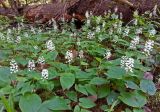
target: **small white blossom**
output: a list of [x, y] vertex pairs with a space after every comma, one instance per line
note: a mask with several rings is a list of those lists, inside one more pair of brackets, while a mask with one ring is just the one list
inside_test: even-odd
[[48, 79], [49, 75], [49, 74], [47, 69], [43, 69], [41, 73], [41, 79]]
[[47, 47], [48, 51], [52, 51], [55, 50], [55, 46], [53, 42], [51, 41], [53, 40], [48, 40], [46, 43], [46, 49]]
[[38, 48], [37, 44], [36, 46], [33, 47], [36, 51]]
[[97, 26], [96, 28], [96, 32], [99, 33], [101, 30], [100, 26]]
[[34, 70], [35, 70], [35, 64], [34, 60], [29, 60], [28, 65], [28, 69], [29, 71]]
[[142, 34], [142, 30], [144, 29], [140, 28], [138, 29], [136, 29], [136, 34], [139, 35], [137, 34]]
[[139, 36], [137, 36], [131, 41], [130, 46], [131, 49], [136, 49], [136, 45], [139, 44], [139, 40], [140, 40]]
[[65, 58], [67, 61], [67, 63], [71, 63], [71, 62], [73, 59], [73, 54], [71, 50], [68, 50], [66, 53]]
[[33, 34], [37, 34], [36, 33], [35, 29], [31, 26], [31, 31]]
[[136, 27], [138, 24], [138, 20], [136, 19], [134, 19], [133, 23]]
[[150, 30], [149, 31], [149, 36], [153, 36], [158, 32], [154, 29]]
[[84, 51], [82, 50], [79, 51], [79, 56], [80, 58], [84, 58]]
[[29, 37], [28, 33], [26, 31], [24, 34], [24, 37]]
[[18, 71], [18, 64], [17, 63], [13, 58], [10, 63], [10, 73], [12, 74], [13, 73], [17, 73]]
[[128, 36], [128, 35], [130, 31], [129, 27], [125, 28], [125, 29], [123, 33], [123, 36]]
[[148, 56], [149, 56], [151, 51], [152, 51], [154, 45], [154, 41], [153, 40], [149, 40], [147, 41], [146, 41], [144, 49], [144, 53]]
[[87, 11], [86, 10], [85, 17], [87, 18], [91, 17], [90, 16], [89, 12]]
[[120, 19], [123, 19], [123, 15], [121, 11], [120, 14]]
[[95, 37], [95, 33], [93, 32], [88, 32], [87, 38], [89, 39], [93, 39]]
[[44, 64], [45, 62], [45, 60], [43, 56], [42, 56], [38, 58], [38, 64]]
[[139, 14], [138, 10], [134, 11], [134, 15], [133, 13], [134, 16], [138, 16]]
[[90, 26], [91, 24], [91, 20], [89, 19], [88, 18], [86, 22], [87, 26]]
[[16, 43], [20, 43], [21, 41], [21, 37], [19, 36], [18, 35], [15, 41]]
[[99, 24], [101, 22], [102, 18], [101, 16], [98, 16], [96, 20], [96, 23]]
[[113, 28], [110, 28], [109, 31], [109, 35], [112, 35], [113, 33]]
[[103, 29], [104, 28], [106, 24], [105, 20], [102, 25]]
[[157, 5], [155, 5], [152, 13], [153, 13], [153, 16], [157, 16]]
[[3, 33], [0, 33], [0, 38], [1, 40], [5, 40], [5, 37]]
[[133, 72], [134, 63], [134, 59], [132, 58], [130, 58], [126, 56], [122, 56], [121, 61], [121, 67], [125, 69], [126, 72]]
[[111, 56], [112, 55], [110, 51], [106, 51], [106, 53], [104, 55], [105, 59], [107, 59], [108, 60]]

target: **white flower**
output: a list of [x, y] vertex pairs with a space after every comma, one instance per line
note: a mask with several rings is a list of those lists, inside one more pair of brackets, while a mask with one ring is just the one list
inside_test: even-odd
[[13, 73], [17, 73], [18, 71], [18, 64], [17, 63], [13, 58], [10, 63], [10, 73], [12, 74]]
[[123, 35], [124, 36], [128, 36], [128, 35], [130, 31], [129, 27], [125, 28]]
[[113, 28], [110, 28], [109, 31], [109, 35], [112, 35], [113, 33]]
[[42, 56], [38, 58], [38, 64], [44, 64], [45, 62], [45, 60], [43, 56]]
[[31, 31], [33, 34], [37, 34], [36, 33], [35, 29], [31, 26]]
[[98, 16], [96, 20], [96, 23], [99, 24], [101, 22], [102, 18], [101, 16]]
[[55, 46], [53, 42], [51, 41], [53, 40], [48, 40], [46, 43], [46, 49], [47, 47], [48, 51], [52, 51], [55, 50]]
[[3, 33], [0, 33], [0, 38], [1, 40], [5, 40], [5, 37]]
[[106, 53], [104, 55], [105, 59], [107, 59], [108, 60], [111, 56], [112, 55], [110, 51], [106, 51]]
[[157, 5], [155, 5], [153, 11], [153, 15], [156, 16], [157, 16]]
[[136, 34], [142, 34], [142, 30], [144, 29], [140, 28], [138, 29], [136, 29]]
[[88, 11], [86, 11], [85, 16], [87, 18], [91, 17], [90, 16]]
[[138, 23], [138, 20], [136, 19], [134, 19], [133, 23], [136, 27]]
[[49, 74], [47, 69], [43, 69], [41, 73], [41, 79], [48, 79], [49, 75]]
[[136, 45], [139, 44], [139, 40], [140, 40], [139, 36], [137, 36], [131, 41], [130, 46], [131, 49], [136, 49]]
[[78, 38], [77, 42], [77, 46], [80, 46], [81, 44], [80, 40]]
[[154, 45], [154, 41], [153, 40], [149, 40], [147, 41], [146, 41], [144, 49], [144, 53], [148, 56], [149, 56], [151, 51], [152, 51]]
[[120, 19], [123, 19], [123, 15], [121, 11], [120, 14]]
[[80, 50], [79, 52], [79, 56], [80, 58], [84, 58], [84, 54], [83, 50]]
[[96, 32], [99, 33], [101, 30], [100, 26], [97, 26], [96, 28]]
[[130, 58], [126, 56], [122, 56], [121, 61], [121, 67], [125, 69], [126, 72], [133, 72], [134, 63], [134, 59], [132, 58]]
[[73, 54], [71, 50], [68, 50], [66, 53], [65, 58], [67, 61], [67, 63], [71, 63], [71, 62], [73, 59]]
[[93, 39], [95, 37], [95, 33], [93, 32], [88, 32], [87, 38], [89, 39]]
[[150, 30], [149, 31], [149, 36], [153, 36], [158, 32], [154, 29]]
[[25, 37], [29, 37], [28, 33], [26, 31], [24, 34]]
[[37, 44], [36, 46], [33, 47], [36, 51], [38, 48]]
[[87, 26], [90, 26], [91, 24], [91, 20], [89, 19], [88, 18], [86, 22]]
[[16, 43], [20, 43], [21, 41], [21, 37], [19, 36], [18, 35], [15, 41]]
[[134, 11], [134, 15], [133, 13], [134, 16], [138, 16], [139, 14], [138, 10]]
[[35, 64], [34, 60], [29, 60], [28, 65], [28, 69], [29, 71], [34, 70], [35, 70]]
[[105, 20], [102, 25], [103, 29], [104, 28], [106, 24]]

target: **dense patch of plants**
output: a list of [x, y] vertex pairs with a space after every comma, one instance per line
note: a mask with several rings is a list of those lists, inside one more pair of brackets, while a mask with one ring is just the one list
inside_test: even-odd
[[160, 57], [159, 51], [160, 47], [157, 42], [158, 38], [158, 31], [155, 30], [156, 26], [150, 21], [144, 17], [140, 16], [136, 13], [134, 15], [134, 20], [125, 26], [120, 18], [115, 14], [108, 13], [105, 17], [96, 17], [87, 12], [86, 15], [87, 18], [86, 23], [82, 28], [77, 30], [75, 27], [74, 20], [69, 24], [64, 21], [61, 24], [59, 29], [54, 19], [48, 23], [53, 26], [43, 29], [35, 27], [28, 28], [22, 23], [19, 24], [17, 28], [11, 28], [5, 31], [3, 29], [0, 33], [0, 93], [1, 100], [0, 101], [0, 107], [1, 111], [5, 110], [8, 112], [59, 112], [63, 111], [78, 112], [90, 112], [97, 108], [107, 112], [114, 112], [119, 107], [123, 107], [121, 111], [128, 112], [143, 112], [143, 108], [147, 101], [148, 95], [154, 95], [156, 91], [156, 88], [151, 75], [154, 66]]

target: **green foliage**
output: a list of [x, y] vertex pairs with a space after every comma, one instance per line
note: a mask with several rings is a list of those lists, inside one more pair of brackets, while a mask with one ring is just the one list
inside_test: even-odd
[[[90, 25], [87, 23], [78, 31], [72, 21], [71, 23], [64, 22], [60, 23], [60, 30], [55, 28], [55, 22], [50, 23], [54, 27], [46, 27], [46, 29], [42, 29], [41, 26], [28, 28], [25, 24], [19, 23], [18, 28], [14, 28], [6, 30], [2, 30], [0, 33], [0, 97], [1, 95], [0, 103], [0, 107], [3, 111], [12, 112], [21, 110], [23, 112], [60, 112], [66, 110], [76, 112], [90, 112], [92, 109], [97, 108], [107, 112], [114, 112], [119, 105], [126, 105], [126, 109], [122, 110], [124, 112], [141, 112], [143, 107], [147, 102], [147, 97], [150, 95], [154, 95], [156, 91], [155, 83], [151, 79], [143, 75], [147, 72], [152, 72], [154, 66], [159, 64], [160, 51], [159, 51], [160, 47], [158, 43], [159, 32], [155, 32], [156, 26], [148, 19], [142, 16], [135, 16], [134, 20], [125, 25], [122, 20], [118, 19], [116, 14], [110, 14], [100, 17], [91, 16], [87, 19], [91, 21]], [[147, 48], [152, 48], [147, 51], [145, 49], [147, 41], [154, 42], [154, 45]], [[139, 38], [139, 42], [135, 43], [138, 36]], [[137, 24], [132, 22], [137, 19]]]

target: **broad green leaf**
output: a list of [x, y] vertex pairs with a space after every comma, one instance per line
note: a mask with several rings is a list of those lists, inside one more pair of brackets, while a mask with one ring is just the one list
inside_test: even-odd
[[74, 74], [70, 73], [65, 73], [61, 75], [60, 78], [60, 82], [63, 89], [70, 89], [73, 85], [75, 82], [75, 78]]
[[118, 79], [122, 79], [122, 78], [125, 74], [126, 73], [124, 69], [120, 67], [111, 67], [108, 71], [106, 75], [110, 78]]
[[73, 91], [68, 91], [66, 94], [67, 97], [71, 100], [77, 102], [77, 93]]
[[22, 95], [19, 102], [19, 106], [22, 112], [38, 112], [38, 110], [40, 107], [41, 106], [41, 102], [42, 102], [40, 97], [38, 95], [34, 94], [25, 94], [23, 97]]
[[79, 105], [84, 108], [91, 108], [95, 106], [96, 104], [94, 102], [87, 98], [80, 98], [79, 101], [80, 101]]
[[136, 84], [132, 81], [126, 81], [126, 84], [127, 88], [134, 89], [138, 90], [139, 88], [137, 84]]
[[55, 110], [53, 111], [60, 110], [70, 110], [69, 102], [70, 103], [68, 100], [58, 97], [56, 97], [52, 99], [44, 102], [42, 105], [45, 107], [41, 108], [48, 111], [49, 110]]
[[114, 101], [115, 102], [118, 98], [119, 94], [113, 91], [107, 96], [107, 101], [108, 105], [112, 105]]
[[122, 93], [120, 97], [119, 98], [121, 101], [129, 106], [134, 107], [140, 108], [144, 106], [147, 102], [146, 96], [137, 91], [133, 91], [135, 92], [126, 92]]
[[3, 87], [7, 85], [5, 84], [10, 84], [11, 80], [9, 79], [11, 78], [10, 75], [11, 77], [10, 70], [8, 67], [0, 67], [0, 87]]
[[86, 84], [85, 87], [88, 93], [92, 95], [97, 95], [97, 91], [96, 93], [97, 89], [95, 85]]
[[98, 98], [103, 98], [107, 96], [110, 92], [110, 88], [106, 86], [101, 86], [97, 88], [98, 90], [97, 89], [98, 94]]
[[152, 82], [154, 81], [148, 80], [141, 80], [140, 85], [141, 90], [144, 92], [149, 94], [150, 95], [154, 95], [156, 92], [156, 88], [154, 83]]
[[106, 83], [107, 82], [106, 79], [100, 77], [97, 77], [93, 78], [90, 82], [90, 84], [97, 85], [101, 85]]
[[76, 91], [77, 91], [86, 95], [88, 95], [88, 93], [85, 86], [78, 84], [80, 85], [75, 85], [75, 87]]

